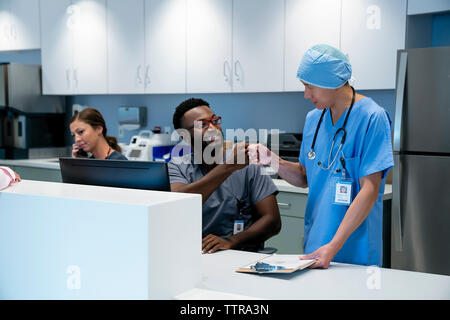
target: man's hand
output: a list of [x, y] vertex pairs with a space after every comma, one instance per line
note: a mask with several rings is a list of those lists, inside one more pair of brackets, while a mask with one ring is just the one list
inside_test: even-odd
[[248, 147], [248, 143], [244, 142], [239, 143], [234, 145], [232, 150], [225, 160], [225, 164], [230, 168], [234, 170], [238, 170], [242, 169], [248, 165], [249, 163], [248, 153], [247, 149]]
[[213, 253], [217, 251], [218, 250], [224, 250], [232, 248], [233, 243], [228, 239], [224, 239], [219, 237], [212, 234], [210, 234], [206, 236], [206, 237], [202, 239], [202, 253]]
[[337, 251], [329, 244], [328, 244], [319, 248], [315, 251], [313, 253], [301, 256], [298, 258], [301, 260], [316, 259], [316, 262], [309, 268], [323, 268], [327, 269], [328, 268], [330, 263], [334, 257], [337, 253]]

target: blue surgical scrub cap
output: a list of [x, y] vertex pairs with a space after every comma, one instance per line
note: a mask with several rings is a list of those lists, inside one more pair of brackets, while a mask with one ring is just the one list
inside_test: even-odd
[[341, 87], [350, 79], [352, 72], [352, 67], [347, 57], [339, 50], [331, 46], [324, 44], [320, 44], [312, 47], [305, 52], [297, 72], [297, 78], [307, 83], [321, 88], [334, 89]]

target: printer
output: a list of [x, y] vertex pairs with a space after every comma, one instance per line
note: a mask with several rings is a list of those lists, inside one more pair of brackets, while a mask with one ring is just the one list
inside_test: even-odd
[[302, 140], [302, 133], [278, 133], [278, 144], [277, 141], [277, 137], [271, 134], [268, 135], [267, 141], [267, 145], [270, 150], [277, 153], [282, 159], [293, 162], [298, 162], [300, 149]]
[[154, 131], [146, 130], [139, 131], [139, 134], [132, 137], [129, 145], [125, 147], [123, 153], [129, 160], [152, 161], [170, 162], [172, 148], [176, 145], [178, 141], [171, 141], [171, 133], [162, 133], [157, 126]]

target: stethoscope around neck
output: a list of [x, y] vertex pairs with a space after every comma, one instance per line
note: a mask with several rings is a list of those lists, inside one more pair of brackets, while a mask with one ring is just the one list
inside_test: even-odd
[[[347, 113], [342, 127], [337, 130], [333, 137], [332, 143], [328, 158], [328, 163], [326, 167], [320, 162], [318, 163], [321, 168], [325, 170], [330, 170], [330, 169], [336, 160], [338, 155], [340, 152], [345, 142], [347, 133], [345, 127], [350, 113], [353, 107], [355, 99], [355, 91], [353, 87], [351, 87], [352, 91], [352, 99], [351, 104]], [[314, 160], [316, 157], [316, 153], [314, 149], [315, 147], [316, 140], [322, 121], [327, 109], [324, 109], [321, 115], [318, 123], [316, 128], [313, 140], [310, 151], [306, 154], [309, 160]], [[332, 152], [335, 142], [336, 138], [342, 131], [342, 136], [340, 145], [333, 160], [330, 163]], [[343, 159], [341, 159], [344, 169], [345, 167], [345, 163]]]

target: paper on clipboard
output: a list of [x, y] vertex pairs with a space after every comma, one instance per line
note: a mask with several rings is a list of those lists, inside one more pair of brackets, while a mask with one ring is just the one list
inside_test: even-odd
[[[244, 266], [236, 270], [236, 272], [253, 273], [290, 273], [307, 268], [308, 267], [315, 263], [316, 260], [300, 260], [299, 255], [287, 254], [273, 254], [273, 255]], [[267, 271], [257, 271], [251, 268], [258, 262], [265, 263], [274, 266], [281, 267], [280, 269]]]

